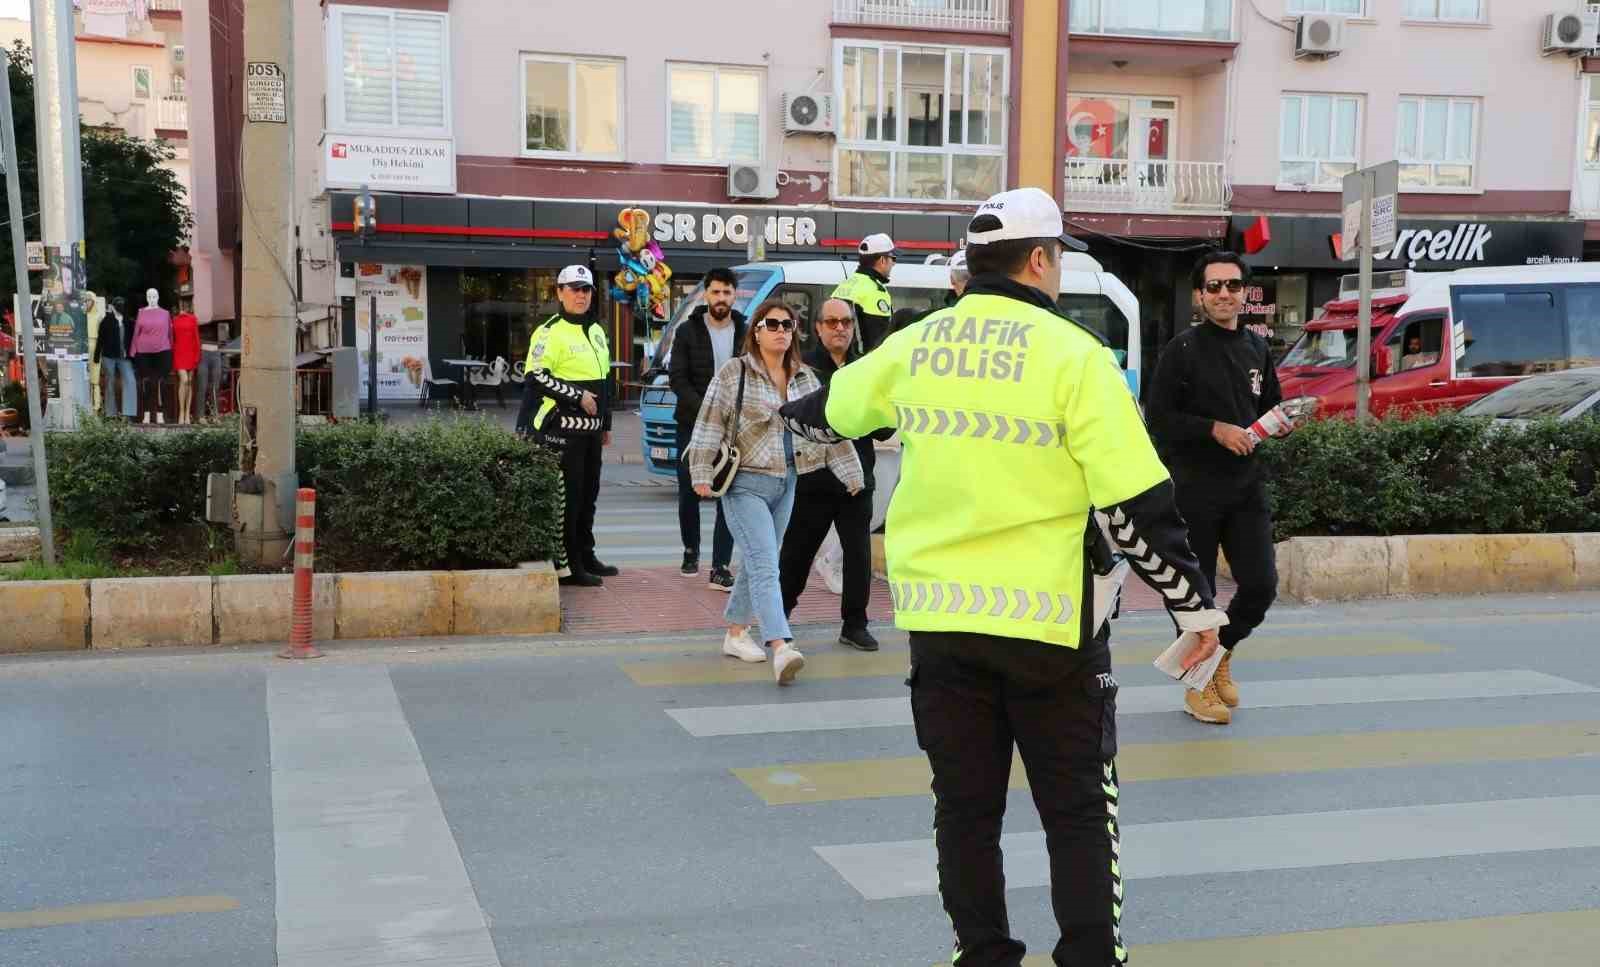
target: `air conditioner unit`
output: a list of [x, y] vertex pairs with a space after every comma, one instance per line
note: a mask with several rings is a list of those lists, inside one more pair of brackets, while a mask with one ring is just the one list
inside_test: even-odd
[[834, 129], [833, 104], [831, 95], [799, 92], [785, 92], [782, 97], [783, 129], [785, 133], [831, 133]]
[[730, 198], [772, 199], [778, 196], [777, 173], [776, 169], [766, 169], [753, 165], [730, 165], [728, 169], [728, 185], [727, 192]]
[[1340, 15], [1302, 15], [1297, 24], [1295, 59], [1334, 57], [1341, 53], [1344, 47], [1345, 18]]
[[1544, 20], [1542, 34], [1542, 53], [1566, 52], [1574, 56], [1600, 45], [1600, 12], [1586, 9], [1585, 11], [1547, 15]]

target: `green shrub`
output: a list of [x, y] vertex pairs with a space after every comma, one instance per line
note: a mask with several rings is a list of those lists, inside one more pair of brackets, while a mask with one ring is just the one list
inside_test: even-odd
[[1512, 432], [1454, 413], [1409, 419], [1387, 419], [1360, 426], [1344, 419], [1311, 422], [1286, 438], [1269, 442], [1262, 452], [1270, 470], [1277, 539], [1317, 535], [1384, 535], [1430, 533], [1496, 533], [1600, 531], [1600, 492], [1594, 484], [1600, 460], [1600, 421], [1540, 422]]
[[197, 427], [154, 432], [137, 429], [121, 422], [88, 417], [77, 431], [45, 433], [52, 507], [56, 525], [69, 532], [94, 531], [109, 549], [121, 551], [149, 550], [169, 539], [174, 529], [203, 523], [207, 474], [227, 471], [235, 465], [239, 437], [236, 426]]
[[[302, 485], [317, 489], [319, 564], [346, 568], [414, 569], [505, 565], [550, 558], [561, 539], [559, 463], [553, 456], [482, 420], [445, 420], [400, 427], [358, 421], [302, 431], [298, 437], [297, 463]], [[225, 529], [204, 525], [206, 476], [236, 467], [238, 440], [237, 425], [146, 431], [118, 422], [89, 418], [78, 432], [47, 434], [52, 503], [58, 527], [70, 534], [94, 533], [97, 560], [106, 552], [154, 552], [171, 544], [175, 532], [199, 530], [187, 543], [207, 549], [196, 568], [221, 573], [238, 565], [216, 560], [218, 548], [230, 540]]]
[[549, 559], [561, 540], [560, 493], [562, 485], [558, 460], [486, 420], [429, 420], [413, 426], [397, 427], [358, 422], [305, 431], [299, 438], [298, 463], [302, 484], [317, 489], [318, 542], [342, 567], [429, 568], [513, 565], [522, 561]]

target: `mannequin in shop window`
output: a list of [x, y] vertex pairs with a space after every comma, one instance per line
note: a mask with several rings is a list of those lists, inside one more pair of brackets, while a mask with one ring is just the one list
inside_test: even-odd
[[103, 393], [104, 411], [107, 416], [119, 415], [130, 421], [137, 415], [137, 380], [134, 369], [131, 347], [134, 333], [132, 325], [125, 318], [125, 300], [119, 296], [111, 300], [98, 328], [98, 339], [93, 353], [100, 366], [106, 384]]
[[172, 347], [173, 367], [177, 374], [178, 420], [179, 425], [188, 425], [192, 423], [196, 371], [201, 361], [201, 345], [198, 319], [185, 303], [172, 321], [173, 343]]
[[152, 404], [156, 424], [164, 424], [163, 384], [173, 367], [173, 321], [170, 313], [159, 305], [159, 292], [152, 287], [146, 291], [146, 306], [140, 309], [135, 323], [132, 349], [140, 384], [140, 392], [143, 405], [143, 423], [151, 424]]

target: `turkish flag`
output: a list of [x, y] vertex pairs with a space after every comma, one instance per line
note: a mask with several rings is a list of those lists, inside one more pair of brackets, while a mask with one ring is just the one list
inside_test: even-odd
[[1168, 122], [1165, 118], [1154, 118], [1149, 121], [1148, 141], [1146, 157], [1151, 160], [1167, 160]]
[[1071, 103], [1067, 131], [1066, 155], [1072, 157], [1106, 159], [1118, 157], [1117, 142], [1118, 110], [1111, 102], [1101, 99], [1086, 99]]

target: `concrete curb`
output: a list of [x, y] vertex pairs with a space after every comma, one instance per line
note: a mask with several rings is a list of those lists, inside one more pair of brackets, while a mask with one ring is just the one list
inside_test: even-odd
[[[1280, 597], [1305, 602], [1474, 593], [1550, 592], [1600, 589], [1600, 533], [1464, 535], [1414, 535], [1390, 537], [1297, 537], [1276, 545]], [[886, 577], [883, 534], [873, 535], [873, 569], [876, 576]], [[1218, 575], [1233, 580], [1225, 558], [1219, 551]]]
[[1600, 533], [1567, 534], [1459, 535], [1413, 535], [1390, 537], [1297, 537], [1277, 545], [1280, 596], [1301, 601], [1336, 601], [1371, 598], [1478, 593], [1550, 592], [1600, 589]]
[[[292, 575], [247, 575], [0, 583], [0, 654], [142, 647], [226, 645], [287, 640], [292, 604]], [[463, 635], [517, 635], [559, 633], [561, 612], [555, 573], [549, 562], [536, 562], [511, 570], [317, 574], [314, 583], [314, 636], [317, 640], [406, 638]]]

